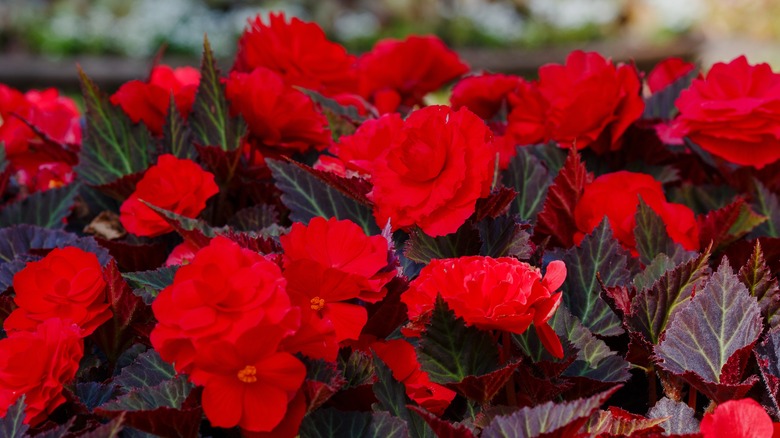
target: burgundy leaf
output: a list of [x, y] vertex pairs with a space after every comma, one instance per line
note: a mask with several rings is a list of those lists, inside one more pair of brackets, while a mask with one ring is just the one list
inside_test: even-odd
[[474, 222], [479, 222], [487, 217], [495, 218], [506, 213], [518, 193], [514, 188], [504, 187], [500, 187], [496, 189], [493, 189], [488, 197], [477, 199], [474, 217]]
[[418, 415], [426, 421], [426, 422], [436, 434], [437, 438], [475, 438], [474, 433], [468, 428], [461, 424], [455, 424], [445, 420], [420, 407], [412, 405], [407, 405], [407, 408]]
[[563, 167], [555, 178], [547, 193], [547, 197], [541, 210], [537, 217], [537, 223], [534, 234], [537, 243], [545, 236], [551, 236], [551, 244], [567, 248], [573, 245], [573, 237], [577, 229], [574, 217], [574, 210], [583, 192], [585, 186], [592, 178], [581, 161], [576, 149], [572, 148], [569, 153]]

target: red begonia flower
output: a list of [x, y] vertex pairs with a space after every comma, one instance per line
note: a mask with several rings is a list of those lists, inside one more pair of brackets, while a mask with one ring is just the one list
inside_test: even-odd
[[304, 152], [313, 147], [320, 150], [329, 144], [331, 139], [326, 118], [318, 112], [310, 98], [301, 92], [284, 83], [279, 75], [266, 68], [259, 67], [249, 73], [233, 72], [227, 80], [226, 87], [226, 94], [231, 104], [232, 111], [241, 114], [246, 121], [253, 140], [260, 145], [293, 152], [295, 151]]
[[370, 195], [375, 203], [374, 215], [379, 225], [384, 226], [389, 218], [393, 229], [417, 225], [429, 236], [442, 236], [456, 231], [474, 211], [477, 199], [488, 195], [493, 178], [495, 155], [491, 132], [482, 120], [465, 108], [455, 111], [445, 106], [431, 106], [413, 112], [403, 123], [403, 128], [388, 148], [373, 163], [372, 181], [374, 186]]
[[[631, 124], [640, 117], [644, 109], [644, 104], [640, 94], [641, 85], [635, 68], [630, 65], [615, 66], [611, 61], [594, 52], [573, 51], [567, 58], [565, 65], [549, 64], [539, 68], [539, 79], [535, 90], [526, 88], [520, 89], [517, 95], [512, 97], [512, 111], [509, 116], [510, 130], [518, 136], [518, 144], [529, 144], [553, 140], [563, 147], [575, 146], [578, 150], [588, 147], [599, 153], [620, 149], [622, 141], [622, 135]], [[531, 121], [538, 121], [537, 126], [528, 126]], [[519, 123], [523, 126], [517, 128], [512, 126]], [[522, 133], [529, 135], [523, 139]]]
[[579, 243], [585, 235], [591, 232], [606, 216], [609, 220], [613, 232], [618, 241], [634, 253], [636, 244], [634, 233], [636, 222], [635, 217], [639, 203], [639, 197], [659, 215], [664, 222], [669, 236], [688, 250], [698, 249], [699, 243], [698, 227], [692, 210], [685, 205], [667, 202], [661, 183], [649, 175], [625, 171], [619, 171], [602, 175], [586, 186], [583, 193], [574, 210], [574, 219], [579, 230], [574, 237], [575, 242]]
[[429, 376], [421, 369], [413, 346], [408, 342], [402, 339], [396, 339], [383, 342], [373, 343], [370, 347], [376, 354], [391, 370], [395, 379], [404, 384], [408, 396], [427, 410], [437, 415], [442, 415], [455, 397], [455, 392], [441, 385], [431, 382]]
[[392, 112], [401, 107], [411, 108], [418, 105], [422, 106], [425, 95], [440, 88], [445, 84], [468, 72], [469, 68], [457, 55], [435, 36], [411, 36], [404, 40], [381, 40], [370, 51], [361, 56], [358, 61], [358, 69], [360, 81], [360, 94], [374, 104], [380, 113]]
[[10, 333], [7, 338], [0, 340], [0, 417], [5, 416], [9, 407], [21, 396], [25, 395], [25, 414], [24, 423], [36, 425], [42, 422], [60, 405], [67, 400], [62, 394], [63, 385], [71, 381], [75, 376], [83, 355], [83, 343], [79, 327], [69, 321], [64, 321], [59, 318], [51, 318], [44, 321], [31, 331], [18, 331]]
[[5, 331], [31, 330], [50, 318], [62, 318], [78, 325], [82, 330], [82, 336], [88, 335], [113, 316], [107, 301], [106, 284], [99, 261], [95, 255], [75, 247], [56, 248], [40, 261], [30, 262], [14, 276], [13, 283], [15, 294], [14, 300], [18, 307], [4, 321]]
[[456, 110], [464, 106], [484, 120], [489, 120], [496, 116], [503, 107], [508, 109], [508, 97], [524, 80], [520, 77], [502, 74], [487, 74], [465, 77], [454, 86], [450, 98], [452, 108]]
[[196, 163], [187, 159], [179, 159], [172, 155], [166, 154], [159, 157], [156, 165], [151, 166], [137, 184], [135, 190], [120, 207], [120, 221], [127, 231], [135, 235], [153, 237], [173, 231], [173, 227], [158, 214], [141, 201], [145, 201], [155, 206], [189, 218], [194, 218], [204, 209], [209, 198], [218, 193], [219, 189], [212, 174], [204, 170]]
[[200, 353], [196, 344], [217, 340], [232, 342], [245, 332], [262, 321], [285, 329], [285, 333], [291, 334], [298, 328], [299, 320], [289, 321], [288, 315], [293, 309], [285, 289], [286, 282], [278, 265], [255, 252], [240, 247], [225, 237], [217, 237], [206, 247], [197, 252], [192, 262], [179, 268], [171, 285], [162, 290], [151, 306], [158, 323], [150, 335], [151, 342], [164, 360], [174, 363], [178, 371], [189, 372]]
[[396, 112], [384, 115], [377, 119], [370, 119], [366, 121], [351, 135], [341, 137], [339, 142], [330, 146], [329, 152], [337, 156], [347, 170], [362, 174], [370, 175], [373, 169], [373, 162], [390, 147], [403, 128], [403, 120]]
[[420, 318], [425, 318], [433, 308], [437, 295], [441, 295], [448, 306], [458, 317], [462, 317], [467, 324], [483, 329], [494, 329], [521, 334], [533, 323], [542, 343], [550, 353], [560, 358], [563, 352], [560, 340], [547, 323], [559, 306], [562, 298], [561, 293], [556, 291], [566, 279], [566, 267], [562, 261], [553, 261], [548, 264], [546, 274], [543, 278], [539, 269], [513, 258], [495, 258], [479, 256], [470, 256], [450, 259], [434, 259], [423, 269], [400, 299], [407, 305], [409, 319], [414, 322]]
[[695, 79], [689, 88], [681, 93], [675, 104], [680, 112], [677, 119], [681, 132], [704, 150], [733, 163], [761, 168], [780, 159], [780, 74], [774, 73], [768, 64], [749, 65], [745, 57], [741, 56], [728, 63], [715, 63], [705, 77]]
[[388, 242], [384, 236], [369, 236], [356, 224], [348, 220], [326, 219], [315, 216], [307, 225], [295, 223], [288, 234], [280, 237], [284, 253], [284, 275], [287, 280], [287, 289], [294, 303], [301, 307], [303, 313], [312, 314], [302, 318], [302, 326], [310, 321], [320, 327], [319, 331], [327, 331], [331, 325], [335, 336], [323, 357], [334, 358], [338, 348], [337, 343], [347, 339], [357, 339], [367, 320], [367, 311], [363, 306], [349, 301], [357, 298], [364, 301], [377, 302], [385, 296], [387, 283], [394, 277], [396, 272], [388, 263]]
[[233, 71], [249, 73], [260, 66], [278, 73], [287, 85], [293, 85], [314, 90], [329, 96], [333, 96], [345, 93], [355, 93], [357, 89], [357, 78], [355, 68], [355, 57], [348, 54], [344, 47], [328, 40], [322, 29], [315, 23], [308, 23], [294, 17], [288, 22], [283, 14], [269, 14], [268, 25], [259, 16], [249, 20], [249, 25], [242, 35], [238, 43], [238, 51]]
[[717, 406], [713, 412], [705, 414], [700, 425], [700, 429], [704, 438], [772, 438], [774, 430], [772, 420], [761, 405], [753, 399], [729, 400]]
[[290, 333], [284, 325], [275, 325], [265, 322], [251, 328], [232, 342], [220, 337], [199, 345], [191, 376], [192, 382], [204, 386], [202, 401], [204, 412], [213, 426], [228, 428], [238, 426], [248, 431], [265, 432], [273, 430], [285, 417], [289, 405], [306, 377], [306, 369], [303, 363], [290, 353], [278, 351], [280, 341]]
[[194, 101], [200, 79], [200, 73], [197, 69], [190, 67], [183, 67], [174, 69], [166, 65], [158, 65], [152, 69], [150, 77], [147, 82], [135, 80], [125, 83], [111, 97], [111, 103], [120, 106], [133, 122], [138, 123], [143, 122], [154, 135], [159, 136], [163, 135], [163, 128], [170, 105], [172, 95], [179, 113], [185, 118], [189, 115]]
[[668, 58], [656, 64], [647, 77], [646, 82], [651, 93], [655, 93], [665, 88], [673, 83], [677, 80], [694, 70], [695, 65], [678, 58]]

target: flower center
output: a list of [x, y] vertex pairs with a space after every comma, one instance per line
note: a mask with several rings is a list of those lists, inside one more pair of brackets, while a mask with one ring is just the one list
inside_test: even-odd
[[239, 380], [245, 383], [253, 383], [257, 381], [257, 377], [256, 376], [257, 372], [256, 367], [251, 365], [246, 365], [242, 370], [238, 371], [237, 376]]
[[322, 309], [325, 305], [325, 300], [323, 299], [318, 296], [316, 296], [310, 300], [311, 304], [311, 309], [317, 311]]

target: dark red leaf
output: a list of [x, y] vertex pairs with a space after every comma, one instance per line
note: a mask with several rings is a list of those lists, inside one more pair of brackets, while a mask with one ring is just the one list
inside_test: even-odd
[[718, 247], [724, 247], [745, 235], [753, 229], [765, 221], [766, 217], [758, 215], [752, 211], [750, 207], [743, 198], [739, 197], [730, 204], [701, 216], [697, 217], [697, 221], [699, 228], [699, 235], [700, 247], [704, 248], [712, 243]]
[[545, 236], [551, 236], [551, 244], [567, 248], [571, 247], [574, 243], [573, 238], [577, 228], [574, 218], [574, 210], [583, 192], [585, 186], [592, 178], [581, 161], [576, 149], [572, 148], [562, 168], [554, 180], [548, 191], [547, 197], [541, 211], [537, 217], [537, 223], [534, 234], [535, 242], [539, 243]]
[[519, 363], [513, 363], [505, 366], [499, 369], [481, 376], [467, 376], [460, 382], [445, 385], [469, 399], [482, 403], [488, 403], [496, 394], [509, 380], [519, 365]]
[[314, 176], [353, 200], [361, 204], [369, 207], [373, 207], [373, 202], [367, 198], [367, 194], [372, 190], [373, 186], [368, 180], [357, 177], [346, 178], [327, 171], [318, 170], [299, 162], [295, 161], [288, 157], [282, 157], [289, 163]]
[[146, 271], [156, 269], [164, 264], [168, 254], [166, 242], [160, 240], [148, 243], [135, 244], [124, 241], [114, 240], [107, 240], [96, 236], [97, 242], [103, 247], [107, 249], [116, 262], [120, 270], [124, 272]]
[[515, 189], [507, 187], [501, 187], [492, 190], [489, 196], [485, 198], [481, 198], [477, 200], [474, 216], [474, 222], [478, 222], [488, 217], [495, 218], [506, 213], [518, 193]]
[[465, 426], [461, 424], [454, 424], [448, 421], [444, 420], [437, 416], [420, 407], [412, 405], [407, 405], [407, 408], [417, 414], [426, 421], [426, 422], [436, 434], [437, 438], [473, 438], [475, 437], [473, 432]]

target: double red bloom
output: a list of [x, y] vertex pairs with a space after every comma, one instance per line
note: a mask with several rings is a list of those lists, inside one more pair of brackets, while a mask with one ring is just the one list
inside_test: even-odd
[[174, 363], [177, 371], [189, 373], [193, 382], [204, 386], [203, 401], [204, 411], [213, 425], [223, 427], [239, 426], [249, 431], [270, 432], [285, 419], [288, 409], [305, 377], [305, 368], [301, 362], [281, 347], [282, 341], [297, 331], [300, 323], [300, 310], [292, 306], [285, 289], [286, 283], [278, 266], [255, 252], [242, 248], [226, 238], [218, 237], [197, 253], [191, 263], [183, 266], [176, 273], [173, 284], [161, 291], [152, 306], [158, 324], [150, 335], [151, 342], [164, 360]]
[[465, 108], [456, 111], [444, 106], [430, 106], [413, 112], [403, 123], [403, 128], [396, 134], [390, 147], [374, 161], [372, 172], [373, 191], [371, 195], [375, 203], [374, 214], [379, 225], [385, 225], [389, 218], [393, 229], [418, 225], [427, 235], [440, 236], [456, 231], [474, 211], [477, 199], [486, 196], [489, 192], [493, 177], [495, 153], [491, 140], [492, 134], [482, 120]]
[[335, 360], [339, 342], [349, 339], [357, 339], [367, 320], [367, 310], [354, 299], [373, 303], [382, 299], [386, 293], [386, 285], [396, 274], [395, 270], [388, 262], [388, 242], [384, 236], [367, 236], [359, 226], [350, 221], [315, 217], [306, 225], [294, 223], [289, 233], [280, 238], [284, 253], [284, 274], [288, 284], [287, 289], [294, 304], [298, 305], [303, 313], [301, 333], [293, 337], [290, 342], [297, 345], [299, 350], [311, 356]]
[[7, 338], [0, 340], [0, 416], [5, 416], [9, 407], [21, 396], [25, 395], [25, 417], [24, 422], [35, 425], [42, 422], [61, 404], [67, 400], [62, 394], [63, 386], [75, 377], [84, 352], [81, 330], [76, 325], [58, 318], [49, 318], [30, 331], [17, 331], [10, 333]]
[[741, 56], [728, 63], [716, 63], [704, 78], [695, 79], [689, 89], [683, 91], [676, 102], [680, 114], [677, 120], [681, 132], [705, 150], [730, 162], [760, 168], [780, 159], [780, 74], [774, 73], [768, 64], [749, 65], [745, 57]]
[[173, 227], [155, 212], [141, 201], [145, 201], [153, 205], [186, 217], [194, 218], [205, 208], [207, 199], [220, 191], [212, 174], [204, 170], [191, 160], [179, 159], [172, 155], [166, 154], [160, 156], [156, 165], [150, 167], [136, 186], [136, 189], [122, 205], [120, 209], [120, 221], [127, 231], [139, 236], [157, 236], [173, 231]]
[[631, 124], [641, 116], [644, 106], [640, 93], [641, 85], [636, 69], [629, 65], [616, 66], [596, 52], [573, 51], [567, 58], [565, 65], [549, 64], [539, 68], [539, 82], [532, 86], [519, 88], [517, 94], [513, 95], [512, 110], [509, 116], [509, 128], [518, 144], [534, 144], [553, 140], [563, 147], [576, 146], [577, 150], [589, 147], [599, 153], [620, 149], [622, 135]]
[[67, 247], [62, 249], [54, 249], [42, 260], [28, 263], [25, 268], [14, 276], [13, 287], [16, 294], [14, 300], [18, 307], [4, 320], [4, 329], [9, 332], [24, 330], [33, 332], [37, 326], [52, 318], [60, 318], [80, 327], [82, 336], [88, 335], [113, 316], [107, 301], [106, 284], [99, 261], [95, 255], [75, 247]]
[[136, 80], [125, 83], [111, 97], [111, 103], [120, 106], [133, 122], [138, 123], [143, 122], [154, 135], [159, 136], [163, 135], [163, 128], [171, 103], [171, 97], [173, 97], [177, 109], [183, 117], [188, 117], [193, 104], [200, 79], [200, 73], [197, 69], [190, 67], [183, 67], [174, 69], [165, 65], [158, 65], [152, 69], [149, 80], [145, 82]]
[[433, 308], [437, 295], [441, 296], [457, 316], [463, 318], [467, 324], [488, 330], [494, 329], [519, 334], [524, 333], [532, 322], [546, 350], [557, 357], [562, 357], [563, 351], [559, 338], [547, 323], [559, 306], [562, 298], [561, 293], [555, 291], [565, 282], [566, 268], [562, 261], [551, 261], [543, 278], [539, 269], [513, 258], [496, 258], [476, 256], [453, 259], [438, 259], [425, 266], [401, 298], [408, 308], [409, 319], [413, 322], [421, 318], [426, 318]]

